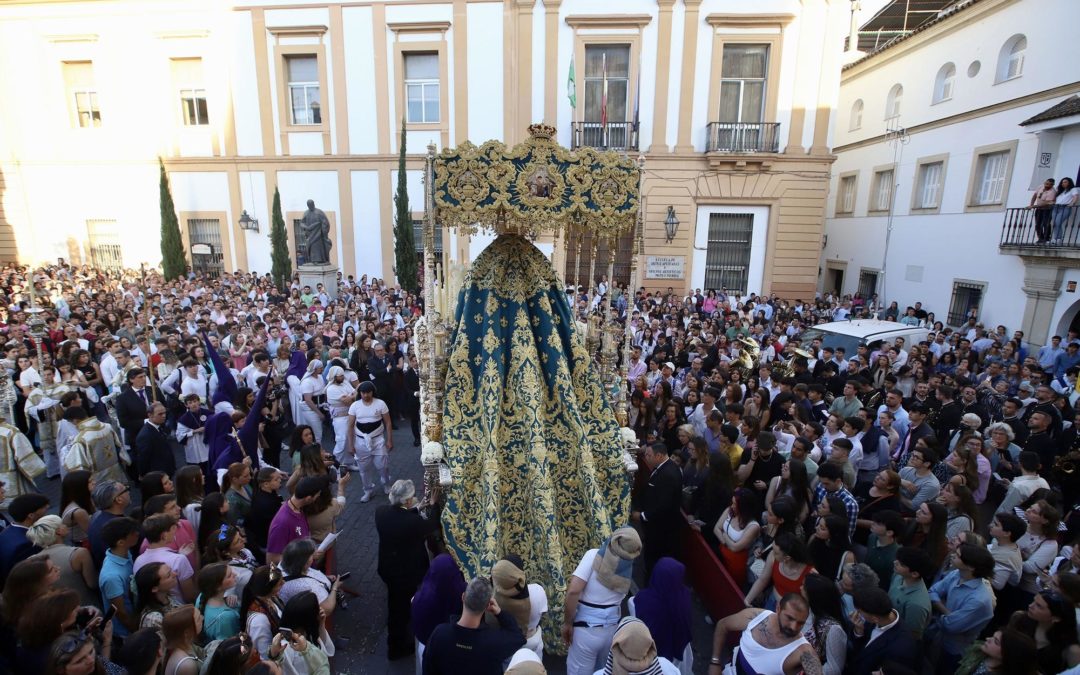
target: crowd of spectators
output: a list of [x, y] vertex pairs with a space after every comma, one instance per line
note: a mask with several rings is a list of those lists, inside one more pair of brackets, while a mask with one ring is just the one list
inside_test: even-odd
[[[560, 647], [568, 649], [567, 672], [690, 673], [694, 668], [694, 613], [680, 546], [682, 527], [701, 533], [748, 608], [716, 622], [709, 672], [869, 672], [1058, 673], [1076, 667], [1080, 548], [1076, 545], [1080, 460], [1075, 384], [1080, 367], [1080, 336], [1070, 333], [1037, 350], [1003, 326], [984, 326], [975, 315], [959, 327], [947, 327], [919, 304], [902, 310], [872, 298], [822, 296], [806, 302], [719, 292], [632, 293], [601, 280], [595, 289], [567, 289], [569, 302], [586, 322], [605, 299], [630, 328], [629, 424], [642, 450], [643, 485], [636, 491], [631, 521], [578, 561], [566, 589]], [[393, 481], [386, 460], [396, 426], [409, 423], [419, 444], [416, 359], [409, 349], [419, 300], [376, 279], [341, 278], [337, 292], [296, 287], [282, 296], [265, 277], [241, 273], [166, 282], [158, 276], [113, 275], [62, 264], [36, 270], [2, 269], [4, 362], [13, 386], [12, 422], [2, 424], [6, 516], [0, 538], [0, 657], [14, 673], [328, 673], [335, 651], [331, 618], [350, 595], [336, 571], [332, 543], [353, 472], [362, 475], [361, 502], [388, 496], [378, 512], [379, 573], [388, 586], [389, 657], [415, 656], [421, 673], [543, 673], [543, 620], [551, 594], [528, 574], [549, 561], [524, 560], [511, 552], [485, 576], [469, 580], [430, 541], [437, 519], [407, 481]], [[926, 341], [861, 344], [853, 354], [800, 338], [808, 326], [870, 315], [928, 329]], [[61, 481], [59, 504], [37, 491], [33, 479]], [[31, 333], [30, 292], [43, 312], [44, 336]], [[739, 648], [731, 656], [727, 637], [737, 631]], [[755, 366], [740, 356], [754, 344]]]

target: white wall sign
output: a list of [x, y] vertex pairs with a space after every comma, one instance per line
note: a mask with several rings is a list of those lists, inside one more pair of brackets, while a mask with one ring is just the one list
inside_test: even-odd
[[646, 279], [685, 279], [685, 256], [647, 256], [646, 265]]

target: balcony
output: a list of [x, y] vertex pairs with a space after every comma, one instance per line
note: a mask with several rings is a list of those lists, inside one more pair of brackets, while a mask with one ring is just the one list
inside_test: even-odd
[[779, 151], [779, 123], [734, 123], [712, 122], [707, 125], [707, 135], [706, 152], [713, 153], [751, 154], [756, 153], [775, 153]]
[[1034, 258], [1064, 258], [1080, 260], [1080, 207], [1073, 207], [1068, 212], [1058, 211], [1039, 212], [1028, 208], [1006, 208], [999, 246], [1000, 252]]
[[571, 148], [590, 147], [602, 150], [624, 151], [639, 150], [638, 127], [638, 122], [609, 122], [605, 125], [598, 122], [573, 122], [572, 127], [572, 135]]

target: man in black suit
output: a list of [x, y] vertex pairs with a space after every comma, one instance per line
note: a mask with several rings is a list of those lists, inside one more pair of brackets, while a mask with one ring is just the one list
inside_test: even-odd
[[380, 343], [375, 343], [373, 347], [374, 356], [368, 361], [368, 370], [376, 389], [376, 396], [385, 402], [389, 408], [393, 429], [397, 429], [397, 402], [393, 399], [392, 380], [393, 363], [386, 353], [385, 346]]
[[41, 550], [26, 537], [28, 530], [36, 521], [45, 515], [49, 507], [49, 499], [40, 493], [27, 493], [16, 497], [11, 501], [8, 511], [13, 522], [0, 533], [0, 592], [3, 587], [12, 568], [18, 563], [41, 551]]
[[120, 394], [115, 397], [114, 404], [119, 424], [123, 431], [124, 443], [131, 453], [134, 467], [136, 439], [147, 418], [147, 413], [151, 400], [151, 392], [147, 386], [147, 379], [146, 372], [140, 368], [134, 368], [127, 372], [127, 385]]
[[414, 644], [412, 634], [408, 627], [411, 611], [411, 600], [428, 569], [428, 553], [425, 545], [426, 537], [441, 527], [437, 511], [425, 517], [416, 507], [415, 486], [411, 480], [397, 480], [389, 491], [389, 505], [379, 507], [375, 514], [376, 529], [379, 535], [378, 574], [387, 586], [388, 618], [388, 659], [394, 660], [414, 654]]
[[415, 448], [420, 446], [420, 401], [419, 397], [420, 385], [416, 354], [410, 351], [407, 358], [407, 362], [404, 372], [403, 413], [410, 419]]
[[941, 385], [936, 392], [936, 397], [941, 404], [933, 426], [935, 431], [939, 446], [946, 447], [951, 435], [960, 425], [963, 412], [963, 405], [955, 399], [955, 389], [947, 385]]
[[643, 532], [645, 574], [646, 584], [650, 580], [652, 570], [658, 560], [666, 556], [679, 558], [681, 530], [686, 524], [681, 514], [682, 490], [682, 474], [677, 465], [670, 460], [669, 450], [665, 444], [657, 443], [645, 449], [644, 458], [651, 471], [647, 486], [641, 498], [640, 510], [631, 512], [631, 520], [640, 524]]
[[898, 663], [917, 672], [919, 666], [920, 648], [894, 608], [889, 594], [877, 587], [854, 590], [853, 598], [856, 611], [853, 616], [853, 641], [853, 662], [850, 673], [869, 673], [879, 671], [885, 663]]
[[136, 437], [136, 459], [140, 478], [153, 471], [160, 471], [169, 476], [173, 476], [176, 469], [172, 445], [169, 440], [168, 433], [164, 425], [167, 412], [165, 406], [160, 403], [153, 403], [150, 407], [147, 420]]

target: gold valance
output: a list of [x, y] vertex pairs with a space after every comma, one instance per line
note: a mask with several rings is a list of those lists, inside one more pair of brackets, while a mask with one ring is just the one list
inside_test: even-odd
[[497, 141], [489, 141], [478, 147], [466, 141], [456, 148], [444, 150], [432, 159], [434, 222], [472, 234], [478, 227], [499, 233], [514, 232], [534, 237], [546, 232], [556, 233], [571, 228], [588, 230], [600, 237], [614, 237], [631, 229], [637, 220], [640, 197], [640, 169], [635, 161], [614, 152], [583, 148], [571, 151], [554, 142], [555, 128], [537, 123], [529, 127], [530, 137], [511, 149]]

